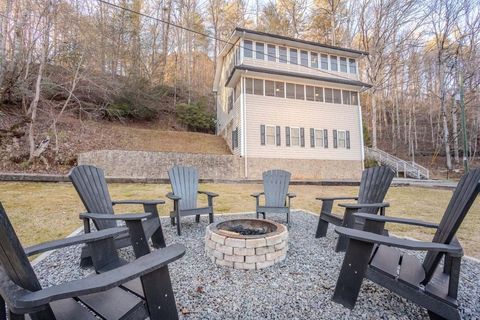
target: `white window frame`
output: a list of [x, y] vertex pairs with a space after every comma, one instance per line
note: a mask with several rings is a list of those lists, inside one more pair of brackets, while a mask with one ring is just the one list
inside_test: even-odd
[[[347, 148], [346, 137], [346, 130], [337, 130], [337, 148], [341, 149], [339, 148], [345, 149]], [[343, 133], [344, 137], [343, 139], [344, 143], [344, 146], [341, 146], [340, 141], [341, 141], [340, 137], [340, 133]]]
[[[300, 127], [290, 127], [290, 146], [293, 147], [301, 147], [301, 140]], [[295, 141], [293, 139], [293, 133], [292, 135], [293, 129], [298, 130], [298, 145], [295, 145], [291, 142]]]
[[[324, 143], [324, 129], [315, 129], [314, 127], [314, 144], [315, 148], [325, 148]], [[321, 133], [321, 146], [317, 145], [317, 139], [318, 139], [317, 135], [317, 131], [320, 131]]]
[[[252, 57], [256, 60], [261, 60], [265, 61], [265, 57], [266, 57], [265, 53], [265, 49], [267, 45], [265, 42], [257, 41], [255, 41], [254, 44], [254, 57]], [[263, 44], [263, 50], [262, 55], [263, 53], [263, 59], [261, 59], [257, 58], [257, 43]]]
[[[276, 146], [277, 144], [277, 139], [276, 141], [277, 136], [276, 127], [278, 126], [272, 125], [265, 125], [265, 146]], [[273, 144], [268, 143], [268, 128], [273, 128], [274, 135], [273, 133], [273, 135], [274, 139]]]

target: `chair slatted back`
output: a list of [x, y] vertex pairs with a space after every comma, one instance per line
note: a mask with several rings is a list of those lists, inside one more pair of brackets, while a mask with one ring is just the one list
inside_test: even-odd
[[[450, 244], [456, 233], [477, 196], [480, 190], [480, 169], [475, 169], [464, 175], [459, 182], [454, 192], [437, 230], [433, 238], [433, 242], [446, 244]], [[423, 265], [426, 273], [425, 284], [430, 280], [434, 273], [443, 256], [443, 253], [429, 251], [426, 255]]]
[[179, 202], [180, 210], [193, 209], [197, 207], [197, 198], [199, 183], [199, 178], [197, 169], [193, 167], [179, 166], [175, 166], [168, 171], [168, 173], [173, 193], [177, 196], [181, 197], [181, 200]]
[[271, 170], [263, 172], [263, 184], [265, 196], [265, 205], [268, 207], [285, 207], [286, 196], [288, 192], [289, 184], [291, 176], [290, 172], [282, 170]]
[[[383, 202], [387, 192], [390, 186], [394, 176], [394, 172], [389, 168], [385, 166], [379, 166], [363, 170], [359, 191], [358, 203], [379, 203]], [[362, 212], [374, 214], [378, 211], [378, 208], [364, 208]]]
[[[87, 211], [91, 213], [114, 214], [112, 203], [105, 178], [103, 170], [94, 166], [88, 165], [80, 165], [72, 169], [68, 175], [83, 203]], [[94, 220], [94, 224], [98, 230], [115, 227], [117, 226], [116, 221], [98, 220]]]
[[[24, 289], [31, 291], [37, 291], [42, 289], [37, 277], [14, 230], [6, 213], [1, 203], [0, 204], [0, 278], [4, 279], [0, 282], [0, 286], [8, 286], [8, 282], [4, 281], [7, 278]], [[38, 316], [42, 319], [54, 319], [54, 315], [48, 306], [46, 309], [39, 312], [31, 318]], [[16, 298], [8, 296], [9, 289], [4, 288], [0, 288], [3, 298], [7, 303]]]

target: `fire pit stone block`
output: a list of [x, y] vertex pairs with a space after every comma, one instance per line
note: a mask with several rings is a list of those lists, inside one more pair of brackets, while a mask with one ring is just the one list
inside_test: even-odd
[[[273, 221], [253, 219], [239, 219], [238, 221], [234, 220], [211, 224], [206, 228], [205, 237], [205, 251], [212, 261], [214, 263], [220, 266], [246, 270], [256, 270], [268, 267], [285, 259], [288, 248], [288, 231], [286, 227]], [[232, 226], [240, 227], [240, 232], [247, 231], [246, 236], [232, 230]], [[250, 234], [251, 230], [266, 230], [259, 234]]]

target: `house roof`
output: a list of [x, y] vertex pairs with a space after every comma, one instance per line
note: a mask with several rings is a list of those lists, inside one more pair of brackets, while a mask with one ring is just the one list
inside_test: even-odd
[[236, 70], [254, 72], [282, 76], [313, 80], [333, 83], [349, 85], [361, 87], [366, 88], [371, 88], [372, 85], [358, 80], [342, 79], [331, 77], [320, 76], [302, 73], [288, 71], [276, 69], [271, 69], [265, 68], [246, 65], [241, 65], [234, 67], [232, 72], [227, 80], [226, 85], [231, 81], [234, 75]]

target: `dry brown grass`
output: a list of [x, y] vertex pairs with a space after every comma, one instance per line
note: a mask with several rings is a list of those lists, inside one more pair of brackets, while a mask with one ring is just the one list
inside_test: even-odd
[[[53, 239], [64, 237], [81, 225], [77, 215], [84, 209], [72, 186], [67, 183], [0, 183], [0, 199], [7, 211], [24, 245], [29, 245]], [[451, 191], [406, 187], [391, 188], [386, 198], [393, 206], [386, 211], [388, 215], [414, 218], [435, 222], [439, 222], [451, 195]], [[254, 200], [249, 195], [253, 192], [261, 190], [261, 186], [256, 184], [203, 184], [200, 189], [216, 192], [221, 195], [215, 201], [215, 208], [217, 213], [232, 213], [254, 210]], [[317, 213], [320, 205], [315, 196], [355, 195], [357, 188], [353, 187], [291, 186], [291, 191], [296, 193], [298, 197], [293, 200], [293, 208], [305, 209]], [[148, 199], [163, 198], [166, 193], [170, 191], [170, 186], [162, 184], [111, 184], [110, 189], [113, 199]], [[466, 254], [480, 258], [480, 200], [477, 200], [462, 226], [459, 232], [458, 236], [465, 249]], [[411, 226], [389, 225], [389, 230], [401, 236], [407, 236], [427, 240], [431, 239], [431, 231]], [[141, 208], [133, 206], [117, 207], [117, 212], [140, 212]], [[171, 202], [162, 207], [161, 213], [166, 215], [171, 207]], [[316, 226], [311, 225], [312, 237]], [[342, 212], [337, 207], [336, 212]]]

